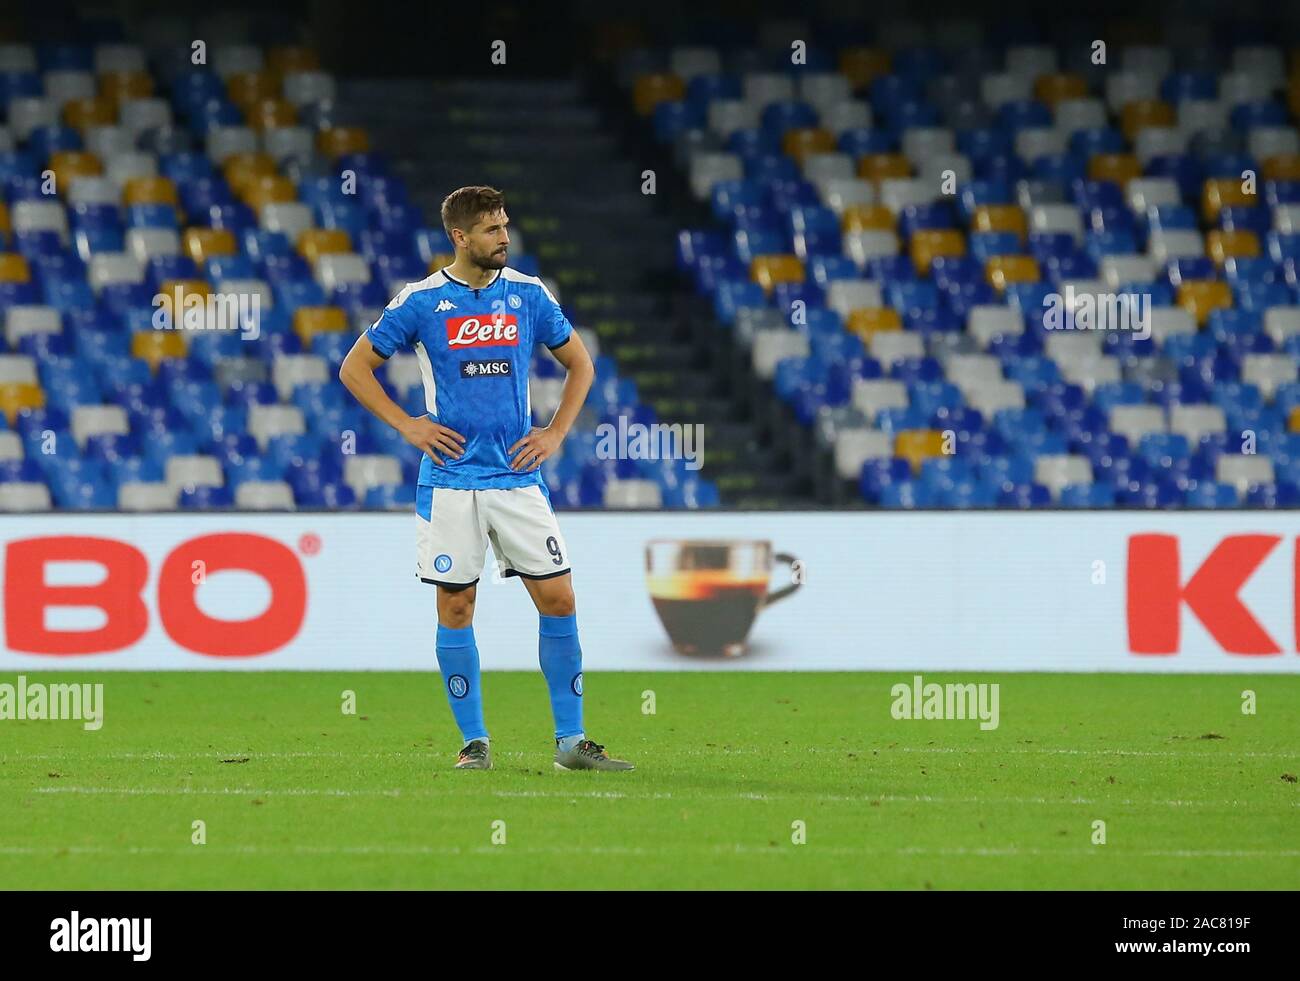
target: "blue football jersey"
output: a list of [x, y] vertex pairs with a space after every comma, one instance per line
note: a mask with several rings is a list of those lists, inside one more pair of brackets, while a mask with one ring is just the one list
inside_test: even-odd
[[567, 343], [573, 329], [553, 295], [539, 279], [506, 267], [487, 285], [476, 290], [442, 270], [419, 282], [409, 284], [388, 304], [378, 321], [366, 331], [375, 352], [386, 358], [400, 350], [412, 349], [420, 365], [429, 417], [466, 437], [463, 457], [447, 461], [439, 467], [426, 453], [421, 464], [419, 485], [459, 489], [515, 488], [543, 483], [540, 472], [524, 473], [511, 470], [509, 448], [530, 431], [529, 369], [535, 344], [544, 344], [553, 350]]

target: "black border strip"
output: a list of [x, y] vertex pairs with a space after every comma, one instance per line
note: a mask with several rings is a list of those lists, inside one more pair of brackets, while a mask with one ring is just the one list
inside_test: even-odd
[[504, 577], [516, 576], [525, 579], [536, 581], [551, 579], [567, 574], [571, 572], [571, 566], [559, 571], [543, 575], [536, 575], [524, 573], [513, 569], [508, 569], [503, 572]]
[[465, 583], [453, 583], [436, 580], [423, 577], [419, 577], [421, 582], [438, 586], [455, 591], [461, 591], [477, 584], [481, 577], [476, 577], [475, 580]]

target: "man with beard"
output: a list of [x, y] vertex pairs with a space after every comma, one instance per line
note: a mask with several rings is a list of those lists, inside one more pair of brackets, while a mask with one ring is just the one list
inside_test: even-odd
[[[491, 769], [489, 738], [483, 717], [479, 658], [472, 627], [476, 590], [489, 540], [503, 574], [521, 578], [539, 612], [539, 661], [549, 689], [555, 725], [555, 766], [560, 769], [631, 770], [632, 764], [612, 758], [583, 732], [582, 667], [568, 552], [538, 468], [555, 453], [576, 419], [595, 376], [591, 356], [542, 280], [507, 267], [508, 220], [501, 191], [485, 186], [468, 186], [449, 194], [440, 208], [444, 227], [455, 250], [455, 261], [420, 282], [408, 284], [358, 340], [340, 368], [340, 379], [364, 406], [424, 453], [416, 492], [418, 576], [437, 587], [438, 626], [436, 652], [447, 697], [464, 740], [457, 769]], [[567, 371], [562, 399], [547, 427], [531, 426], [528, 373], [535, 344], [545, 344]], [[411, 417], [388, 397], [373, 371], [397, 350], [413, 348], [421, 369], [427, 414]]]

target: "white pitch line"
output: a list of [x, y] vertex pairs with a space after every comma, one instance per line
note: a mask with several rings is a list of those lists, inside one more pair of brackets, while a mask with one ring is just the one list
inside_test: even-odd
[[902, 857], [976, 857], [1009, 858], [1026, 857], [1090, 857], [1101, 863], [1107, 858], [1123, 860], [1130, 857], [1219, 859], [1224, 858], [1300, 858], [1300, 850], [1161, 849], [1100, 851], [1094, 848], [1050, 849], [1013, 847], [918, 847], [882, 848], [809, 844], [797, 848], [737, 844], [693, 845], [685, 843], [661, 848], [637, 846], [525, 846], [513, 845], [461, 847], [457, 846], [395, 845], [319, 846], [205, 845], [200, 852], [197, 846], [30, 846], [0, 845], [0, 856], [109, 855], [200, 855], [205, 854], [290, 855], [336, 855], [413, 856], [599, 854], [664, 857], [688, 853], [737, 854], [806, 857], [814, 855], [892, 855]]
[[1053, 849], [1023, 848], [1016, 846], [994, 847], [950, 847], [934, 848], [918, 846], [907, 846], [893, 849], [883, 848], [861, 848], [850, 846], [823, 846], [810, 843], [794, 848], [737, 844], [730, 846], [716, 846], [716, 850], [758, 855], [788, 855], [819, 854], [921, 856], [964, 857], [1096, 857], [1099, 862], [1106, 858], [1155, 857], [1186, 858], [1300, 858], [1300, 850], [1221, 850], [1217, 849], [1149, 850], [1113, 850], [1104, 854], [1096, 848]]
[[[1044, 805], [1131, 806], [1192, 807], [1221, 807], [1268, 806], [1266, 802], [1238, 800], [1216, 801], [1169, 799], [1139, 799], [1129, 798], [1111, 799], [1075, 797], [1071, 798], [1021, 797], [995, 798], [965, 797], [956, 798], [922, 795], [885, 795], [876, 797], [842, 799], [878, 800], [896, 803], [931, 803], [949, 805], [957, 804], [966, 805], [994, 804], [1017, 805], [1025, 804]], [[1300, 802], [1291, 802], [1280, 805], [1287, 807], [1300, 807]]]
[[266, 796], [289, 796], [364, 797], [437, 796], [409, 792], [398, 789], [339, 789], [317, 788], [282, 788], [274, 790], [250, 788], [138, 788], [72, 787], [35, 787], [34, 792], [42, 794], [70, 794], [144, 796], [218, 796], [229, 795], [261, 797]]
[[[831, 749], [820, 747], [800, 747], [797, 754], [816, 753], [831, 755], [853, 752], [858, 758], [894, 752], [963, 755], [1056, 755], [1112, 757], [1197, 758], [1224, 760], [1244, 758], [1300, 760], [1300, 752], [1236, 751], [1226, 748], [1222, 752], [1192, 751], [1058, 748], [992, 747], [983, 748], [936, 746], [884, 746]], [[266, 751], [244, 750], [223, 753], [207, 752], [176, 753], [156, 751], [118, 752], [90, 755], [83, 752], [37, 753], [0, 753], [0, 762], [76, 760], [80, 762], [94, 762], [102, 760], [206, 760], [214, 762], [247, 758], [247, 763], [268, 759], [388, 759], [398, 757], [412, 757], [437, 761], [451, 751], [430, 750], [291, 751]], [[765, 748], [719, 748], [708, 751], [684, 748], [674, 750], [672, 755], [715, 759], [719, 755], [755, 755], [769, 753]], [[517, 759], [545, 759], [544, 752], [493, 750], [494, 756]]]
[[[584, 790], [564, 791], [519, 791], [501, 790], [484, 792], [472, 790], [442, 792], [424, 788], [399, 789], [337, 788], [200, 788], [186, 787], [166, 788], [50, 786], [34, 788], [32, 792], [40, 794], [118, 795], [127, 796], [199, 796], [310, 797], [314, 796], [339, 797], [439, 798], [444, 797], [526, 797], [640, 799], [670, 799], [673, 795], [664, 793], [630, 795], [621, 792]], [[724, 795], [715, 799], [733, 799], [734, 795]]]
[[676, 796], [669, 792], [636, 793], [579, 789], [569, 790], [504, 790], [408, 788], [379, 789], [363, 788], [203, 788], [185, 787], [163, 788], [50, 786], [32, 788], [32, 793], [43, 794], [118, 795], [123, 796], [228, 796], [277, 797], [376, 797], [425, 799], [454, 797], [479, 798], [486, 796], [506, 798], [609, 799], [640, 801], [673, 799], [686, 803], [701, 800], [787, 802], [803, 804], [823, 802], [929, 804], [943, 805], [1010, 806], [1028, 805], [1113, 807], [1118, 806], [1152, 806], [1178, 808], [1300, 808], [1300, 801], [1277, 803], [1242, 800], [1186, 800], [1178, 799], [1005, 797], [996, 798], [907, 795], [760, 794], [749, 792], [730, 794], [692, 794]]
[[[365, 751], [255, 751], [244, 750], [225, 753], [202, 752], [174, 753], [156, 751], [138, 752], [120, 752], [91, 755], [81, 752], [71, 752], [36, 754], [0, 753], [0, 761], [47, 760], [61, 760], [72, 759], [88, 762], [104, 760], [206, 760], [223, 763], [228, 760], [245, 760], [249, 762], [264, 759], [352, 759], [381, 759], [406, 756], [433, 759], [451, 755], [449, 751], [417, 750]], [[540, 752], [536, 754], [519, 751], [494, 751], [493, 756], [518, 758], [540, 756]]]
[[[1101, 855], [1097, 849], [1044, 849], [1011, 846], [1003, 848], [965, 848], [959, 847], [939, 848], [907, 847], [896, 850], [895, 855], [929, 855], [949, 857], [1022, 856], [1049, 856], [1060, 857]], [[1278, 857], [1300, 857], [1300, 850], [1233, 850], [1211, 849], [1183, 849], [1179, 850], [1127, 850], [1108, 853], [1111, 857], [1129, 857], [1134, 856], [1153, 857], [1204, 858]]]
[[102, 846], [0, 846], [0, 855], [40, 855], [52, 853], [91, 854], [143, 854], [196, 855], [204, 853], [331, 855], [441, 855], [527, 853], [587, 854], [653, 854], [658, 853], [640, 847], [620, 846], [547, 846], [543, 847], [515, 846], [477, 846], [466, 848], [455, 846], [436, 847], [419, 845], [415, 846], [373, 845], [347, 846], [299, 846], [219, 845], [211, 844], [203, 846], [181, 846], [168, 848], [153, 846], [106, 847]]
[[1231, 759], [1237, 757], [1262, 758], [1300, 759], [1300, 753], [1251, 752], [1235, 752], [1225, 749], [1223, 753], [1192, 751], [1185, 752], [1108, 749], [1035, 748], [998, 748], [978, 749], [951, 747], [895, 747], [882, 752], [935, 753], [965, 755], [991, 754], [1062, 755], [1133, 756], [1139, 757]]
[[[525, 790], [516, 791], [504, 790], [490, 791], [491, 796], [506, 798], [514, 798], [581, 797], [606, 799], [636, 799], [640, 800], [673, 799], [672, 793], [629, 794], [615, 791], [582, 791], [572, 792]], [[453, 796], [479, 796], [475, 791], [463, 794], [456, 794]], [[429, 796], [444, 796], [439, 794]]]
[[[34, 788], [33, 792], [40, 794], [118, 795], [125, 796], [195, 796], [310, 797], [314, 796], [339, 797], [439, 798], [444, 797], [483, 797], [484, 793], [472, 790], [441, 792], [423, 788], [406, 789], [282, 788], [195, 788], [191, 787], [161, 788], [53, 786]], [[495, 797], [525, 797], [639, 799], [671, 799], [673, 795], [664, 793], [631, 795], [620, 792], [583, 790], [565, 791], [520, 791], [498, 790], [485, 793]], [[731, 794], [716, 799], [733, 799]]]

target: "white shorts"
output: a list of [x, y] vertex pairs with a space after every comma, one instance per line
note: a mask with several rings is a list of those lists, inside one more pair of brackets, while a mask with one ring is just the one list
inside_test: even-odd
[[521, 488], [470, 490], [417, 486], [417, 574], [423, 582], [450, 587], [465, 587], [478, 583], [484, 563], [487, 542], [491, 542], [500, 575], [539, 579], [555, 577], [570, 572], [568, 551], [544, 487], [534, 485]]

